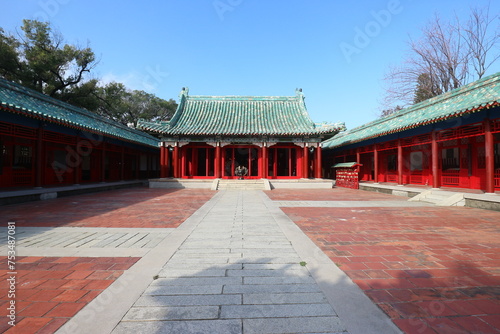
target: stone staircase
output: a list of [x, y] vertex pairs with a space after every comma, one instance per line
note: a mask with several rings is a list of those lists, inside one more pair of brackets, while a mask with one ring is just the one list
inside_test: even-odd
[[235, 180], [221, 179], [217, 179], [219, 180], [215, 180], [212, 189], [217, 190], [270, 190], [270, 188], [268, 180], [262, 179]]
[[465, 201], [464, 194], [455, 192], [445, 191], [437, 189], [428, 190], [424, 191], [418, 195], [411, 198], [407, 201], [417, 201], [430, 203], [434, 204], [438, 206], [465, 206]]

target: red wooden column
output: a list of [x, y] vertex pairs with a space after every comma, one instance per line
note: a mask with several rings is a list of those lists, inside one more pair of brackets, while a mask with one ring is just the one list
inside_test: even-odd
[[205, 149], [206, 153], [205, 166], [206, 166], [205, 175], [208, 176], [209, 176], [210, 172], [211, 159], [213, 159], [211, 152], [211, 149], [207, 148]]
[[44, 126], [40, 125], [37, 132], [36, 158], [35, 169], [35, 187], [37, 188], [41, 188], [42, 186], [42, 179], [43, 157], [43, 127]]
[[403, 149], [401, 145], [401, 140], [398, 140], [397, 153], [397, 165], [398, 181], [398, 185], [403, 185]]
[[493, 134], [491, 131], [491, 123], [489, 119], [484, 120], [485, 138], [485, 147], [486, 181], [486, 186], [485, 193], [495, 193], [494, 176], [494, 172], [495, 168], [494, 163], [494, 139]]
[[322, 150], [320, 145], [318, 144], [317, 148], [316, 149], [316, 159], [315, 174], [315, 178], [322, 178]]
[[170, 177], [171, 173], [170, 168], [170, 149], [169, 147], [165, 145], [164, 163], [163, 161], [163, 163], [165, 167], [165, 177]]
[[309, 176], [309, 155], [308, 148], [306, 144], [304, 144], [303, 153], [303, 173], [302, 177], [304, 178], [308, 178]]
[[75, 147], [76, 157], [75, 166], [73, 169], [74, 182], [73, 180], [74, 185], [78, 185], [82, 168], [83, 158], [78, 152], [78, 149], [80, 138], [78, 134], [76, 137], [75, 144], [76, 142]]
[[[361, 164], [361, 159], [360, 152], [359, 148], [356, 148], [356, 162], [359, 164]], [[358, 169], [358, 175], [362, 174], [361, 173], [361, 166], [359, 166]]]
[[140, 179], [141, 178], [140, 175], [140, 162], [141, 156], [140, 152], [137, 152], [136, 155], [136, 179]]
[[166, 148], [164, 145], [164, 143], [162, 141], [160, 148], [160, 178], [165, 178], [166, 176], [166, 167], [165, 162]]
[[431, 146], [432, 174], [433, 188], [440, 188], [441, 184], [440, 180], [441, 182], [439, 167], [439, 149], [437, 139], [437, 135], [436, 131], [432, 131], [431, 136], [432, 137]]
[[178, 178], [180, 177], [179, 168], [179, 149], [178, 144], [175, 144], [173, 154], [172, 164], [173, 166], [173, 176], [174, 178]]
[[278, 168], [278, 149], [274, 149], [273, 152], [274, 152], [273, 161], [274, 161], [273, 166], [273, 174], [275, 178], [277, 178]]
[[104, 141], [102, 142], [101, 151], [101, 182], [104, 183], [105, 181], [105, 168], [106, 166], [105, 161], [106, 153], [105, 155], [105, 150], [106, 146]]
[[[120, 179], [122, 182], [125, 177], [125, 148], [126, 147], [122, 146], [122, 150], [120, 156]], [[149, 169], [148, 171], [148, 178], [149, 176]], [[149, 155], [148, 158], [149, 160]], [[149, 168], [149, 163], [148, 166]]]
[[180, 154], [179, 163], [179, 177], [182, 178], [185, 176], [186, 172], [186, 150], [181, 147], [179, 147], [179, 156]]
[[379, 156], [377, 146], [375, 143], [374, 148], [374, 183], [378, 183], [379, 181], [378, 182], [379, 167], [378, 169], [379, 163]]
[[[149, 178], [156, 176], [154, 174], [155, 168], [155, 160], [153, 154], [149, 154]], [[122, 161], [125, 162], [125, 161], [126, 160]]]
[[267, 178], [267, 174], [268, 158], [268, 150], [267, 145], [268, 144], [264, 143], [262, 148], [261, 167], [261, 178]]
[[[152, 158], [151, 160], [151, 156], [148, 152], [146, 155], [147, 169], [147, 177], [150, 178], [151, 176], [152, 163], [151, 162]], [[124, 163], [124, 160], [123, 161]]]
[[189, 165], [188, 164], [189, 169], [190, 170], [186, 171], [186, 175], [192, 177], [196, 175], [197, 173], [198, 164], [199, 160], [197, 154], [196, 154], [198, 150], [197, 148], [192, 148], [191, 151], [191, 157]]
[[221, 148], [220, 143], [216, 143], [215, 154], [215, 178], [221, 178], [222, 176], [222, 169], [221, 152]]
[[[124, 146], [122, 146], [121, 149], [121, 156], [120, 161], [121, 159], [120, 168], [120, 180], [124, 181]], [[149, 175], [149, 169], [148, 170], [148, 177]], [[148, 163], [148, 168], [149, 168], [149, 164]], [[149, 160], [149, 155], [148, 158]]]

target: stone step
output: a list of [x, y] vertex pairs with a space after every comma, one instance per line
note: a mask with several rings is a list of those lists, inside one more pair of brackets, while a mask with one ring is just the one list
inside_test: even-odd
[[262, 180], [219, 180], [217, 187], [217, 190], [227, 189], [236, 190], [264, 190], [265, 188], [264, 181]]
[[445, 199], [449, 197], [450, 197], [450, 195], [446, 195], [433, 193], [432, 194], [425, 196], [425, 200], [430, 201], [440, 201]]
[[463, 194], [461, 193], [447, 191], [433, 190], [428, 190], [410, 199], [412, 201], [418, 201], [422, 202], [431, 203], [440, 206], [464, 206], [465, 202]]
[[219, 185], [218, 189], [234, 189], [247, 188], [251, 188], [260, 189], [264, 186], [262, 185]]
[[230, 181], [220, 180], [219, 183], [224, 184], [260, 184], [263, 182], [261, 181], [257, 181], [259, 182], [254, 181], [250, 181], [238, 180]]

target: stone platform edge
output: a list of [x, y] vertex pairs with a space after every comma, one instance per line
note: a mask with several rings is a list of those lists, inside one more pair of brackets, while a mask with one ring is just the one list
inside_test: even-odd
[[[149, 188], [175, 188], [180, 189], [184, 188], [207, 189], [216, 189], [213, 184], [222, 179], [191, 179], [169, 178], [161, 178], [157, 179], [149, 179]], [[269, 183], [271, 191], [273, 189], [329, 189], [333, 188], [334, 180], [326, 179], [283, 179], [279, 180], [273, 179], [262, 179]], [[256, 179], [248, 179], [252, 181]]]
[[147, 180], [135, 180], [133, 181], [126, 181], [110, 182], [94, 184], [75, 185], [59, 187], [45, 188], [37, 188], [21, 190], [3, 191], [0, 192], [0, 206], [5, 205], [16, 204], [26, 202], [51, 199], [68, 196], [104, 191], [111, 190], [121, 189], [140, 186], [147, 186]]
[[[419, 188], [408, 186], [391, 185], [368, 183], [360, 183], [359, 188], [360, 190], [371, 191], [393, 195], [409, 197], [410, 198], [419, 195], [420, 193], [430, 189], [426, 188]], [[463, 194], [465, 201], [465, 206], [473, 208], [485, 209], [489, 210], [500, 211], [500, 196], [496, 193], [491, 194], [485, 193], [481, 194], [462, 192], [458, 188], [455, 192]], [[446, 192], [454, 192], [451, 188], [447, 188]]]

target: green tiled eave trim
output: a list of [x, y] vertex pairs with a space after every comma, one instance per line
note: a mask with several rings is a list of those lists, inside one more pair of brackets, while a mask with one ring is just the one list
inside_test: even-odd
[[356, 162], [347, 162], [343, 163], [339, 163], [332, 166], [332, 168], [351, 168], [355, 166], [361, 166], [361, 164], [359, 164]]
[[461, 116], [467, 114], [471, 114], [489, 108], [500, 105], [500, 72], [459, 88], [404, 109], [400, 111], [348, 131], [342, 132], [330, 139], [322, 143], [323, 148], [331, 149], [386, 135], [395, 133]]
[[53, 123], [82, 130], [96, 133], [144, 145], [158, 147], [158, 139], [148, 134], [108, 119], [81, 108], [76, 107], [27, 88], [18, 84], [0, 78], [0, 101], [1, 109], [6, 111], [15, 113]]
[[187, 90], [182, 90], [179, 105], [170, 122], [153, 122], [139, 121], [138, 127], [144, 130], [169, 136], [301, 136], [334, 134], [346, 128], [343, 123], [314, 123], [310, 118], [304, 103], [304, 98], [301, 92], [297, 92], [297, 96], [290, 97], [270, 96], [263, 97], [255, 96], [188, 96]]

